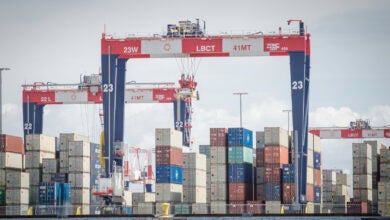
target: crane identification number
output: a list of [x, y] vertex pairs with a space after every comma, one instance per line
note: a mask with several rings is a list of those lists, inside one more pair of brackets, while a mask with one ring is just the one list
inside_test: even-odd
[[303, 81], [292, 81], [292, 90], [299, 90], [303, 89]]
[[113, 92], [114, 88], [113, 89], [113, 84], [103, 84], [103, 91], [104, 93], [109, 92]]
[[24, 129], [27, 130], [31, 130], [32, 128], [32, 123], [25, 123], [24, 125]]
[[178, 128], [182, 128], [183, 126], [183, 122], [182, 121], [178, 121], [175, 123], [175, 127]]

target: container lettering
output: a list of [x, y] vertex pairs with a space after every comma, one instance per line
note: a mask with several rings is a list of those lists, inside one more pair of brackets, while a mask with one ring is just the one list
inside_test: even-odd
[[214, 52], [215, 50], [215, 45], [210, 45], [208, 46], [203, 45], [199, 46], [196, 46], [196, 52]]
[[251, 50], [251, 46], [253, 45], [247, 44], [245, 45], [234, 45], [233, 50], [236, 51], [249, 51]]

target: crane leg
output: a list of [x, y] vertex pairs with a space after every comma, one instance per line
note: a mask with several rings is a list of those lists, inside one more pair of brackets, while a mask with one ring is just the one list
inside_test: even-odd
[[[44, 105], [38, 105], [35, 103], [23, 103], [23, 122], [24, 138], [25, 138], [27, 134], [42, 134], [43, 126], [43, 117]], [[26, 141], [23, 142], [26, 143]]]

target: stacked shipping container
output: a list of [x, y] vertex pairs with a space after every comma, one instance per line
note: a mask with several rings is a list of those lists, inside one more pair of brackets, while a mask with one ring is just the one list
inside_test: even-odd
[[363, 141], [371, 146], [372, 155], [371, 153], [372, 169], [372, 196], [373, 194], [372, 201], [372, 213], [378, 213], [378, 191], [379, 171], [379, 159], [380, 149], [382, 145], [379, 141]]
[[344, 171], [340, 172], [336, 172], [336, 181], [335, 192], [333, 198], [333, 213], [338, 214], [345, 214], [347, 209], [347, 204], [350, 200], [350, 192], [349, 194], [350, 188], [350, 175], [347, 171]]
[[384, 148], [380, 150], [380, 181], [378, 184], [378, 213], [382, 215], [383, 216], [390, 216], [390, 207], [389, 209], [388, 205], [390, 202], [390, 149], [388, 149]]
[[211, 176], [210, 180], [211, 184], [210, 211], [211, 214], [226, 214], [227, 212], [228, 189], [227, 184], [227, 136], [228, 130], [225, 128], [210, 128], [210, 154], [211, 152], [210, 167]]
[[95, 214], [99, 213], [99, 209], [100, 199], [98, 196], [93, 195], [93, 189], [97, 187], [98, 187], [99, 179], [102, 169], [100, 158], [100, 144], [90, 143], [90, 195], [90, 212], [91, 214]]
[[204, 154], [206, 157], [206, 193], [206, 198], [207, 204], [210, 204], [211, 200], [211, 152], [210, 145], [199, 145], [199, 152], [200, 154]]

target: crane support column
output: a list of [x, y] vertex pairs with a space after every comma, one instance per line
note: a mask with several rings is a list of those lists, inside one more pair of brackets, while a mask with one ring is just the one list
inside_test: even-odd
[[43, 117], [44, 105], [39, 105], [36, 103], [30, 103], [24, 102], [23, 105], [23, 120], [24, 138], [25, 138], [27, 134], [42, 134], [43, 126]]
[[174, 108], [174, 126], [175, 130], [181, 131], [182, 133], [183, 146], [185, 146], [189, 147], [190, 143], [190, 141], [191, 123], [189, 122], [192, 109], [191, 108], [191, 100], [187, 101], [188, 102], [180, 98], [176, 98], [178, 99], [173, 102]]
[[127, 59], [120, 59], [117, 54], [104, 54], [102, 57], [102, 81], [103, 101], [104, 123], [104, 141], [105, 139], [104, 153], [106, 164], [105, 170], [107, 175], [111, 172], [112, 166], [111, 162], [115, 161], [117, 166], [122, 166], [122, 158], [115, 155], [113, 142], [123, 142], [124, 128], [124, 106], [125, 83], [126, 63]]

